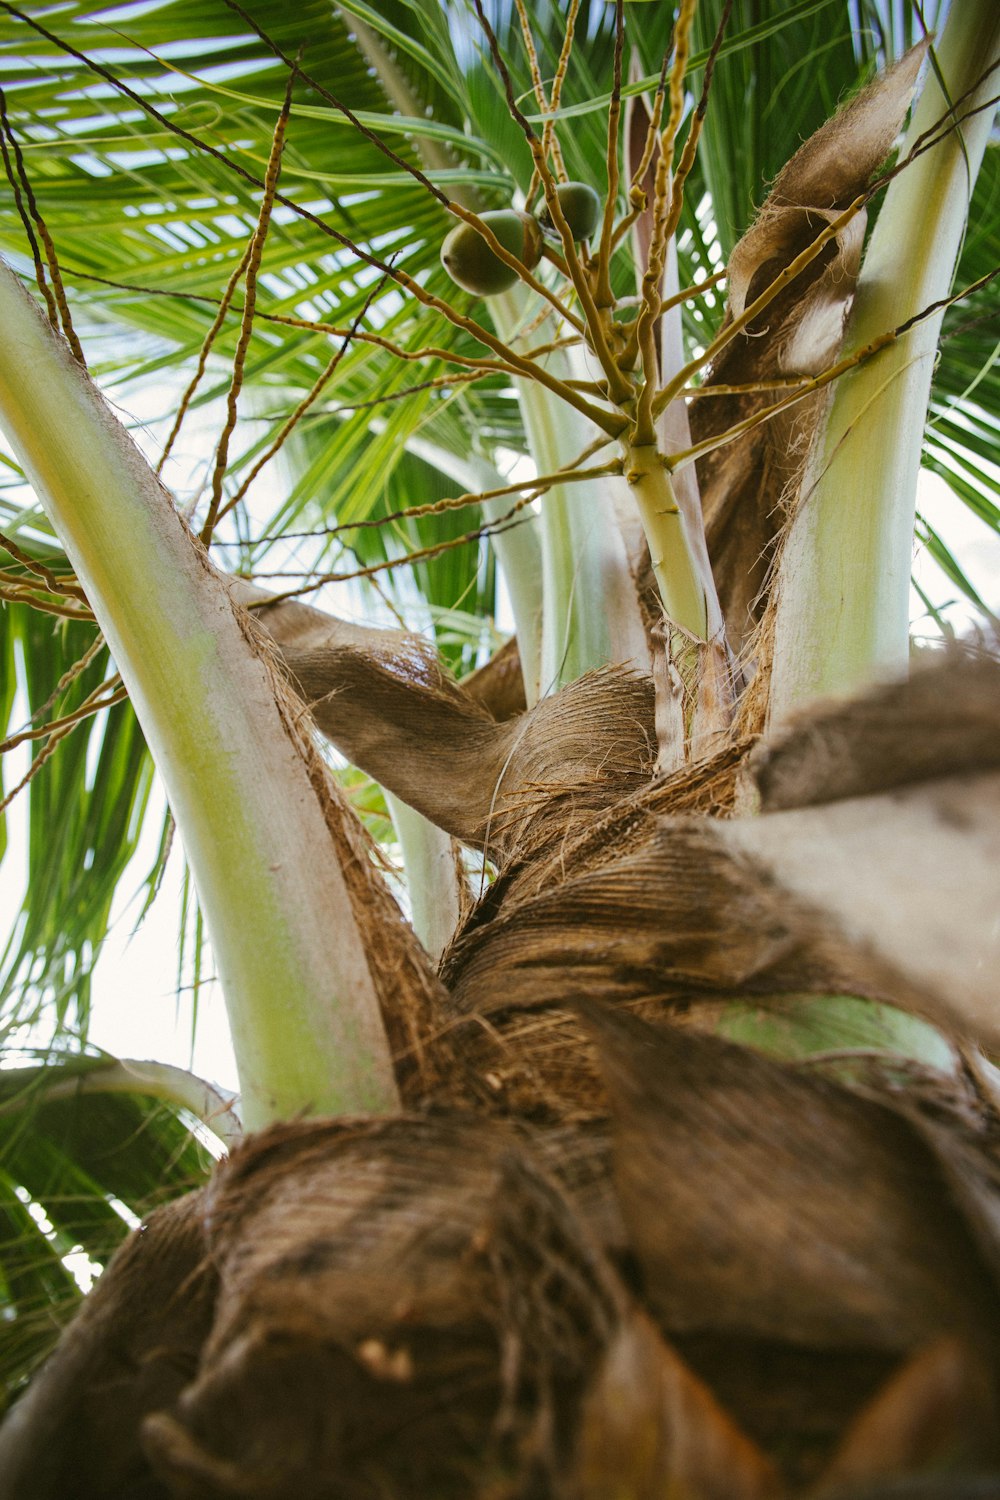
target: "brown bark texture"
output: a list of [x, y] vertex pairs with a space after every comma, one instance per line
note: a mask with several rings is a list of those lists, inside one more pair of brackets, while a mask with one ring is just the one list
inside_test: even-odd
[[[914, 816], [924, 838], [963, 836], [997, 854], [1000, 828], [994, 809], [1000, 722], [1000, 667], [986, 651], [967, 649], [869, 698], [819, 711], [749, 755], [745, 746], [670, 777], [651, 776], [649, 704], [628, 674], [586, 678], [536, 711], [498, 723], [477, 708], [484, 733], [527, 745], [509, 762], [501, 831], [489, 838], [499, 874], [452, 944], [414, 1016], [410, 984], [381, 990], [407, 1113], [395, 1119], [306, 1120], [277, 1125], [238, 1146], [205, 1188], [154, 1213], [121, 1250], [0, 1433], [2, 1498], [289, 1497], [565, 1497], [570, 1500], [815, 1496], [981, 1495], [1000, 1471], [1000, 1122], [988, 1069], [973, 1050], [982, 1013], [949, 983], [933, 930], [914, 935], [906, 959], [877, 932], [900, 893], [887, 883], [876, 911], [885, 805], [902, 841]], [[776, 1013], [806, 993], [873, 995], [937, 1019], [957, 1041], [951, 1074], [870, 1054], [782, 1063], [713, 1033], [730, 999], [756, 995]], [[821, 897], [787, 854], [825, 817], [835, 843], [845, 808], [875, 832], [865, 857], [864, 915]], [[750, 763], [760, 798], [759, 817], [734, 817], [734, 783]], [[470, 716], [459, 687], [410, 683], [406, 690]], [[992, 934], [967, 928], [948, 940], [986, 959]], [[544, 722], [544, 760], [530, 739]]]

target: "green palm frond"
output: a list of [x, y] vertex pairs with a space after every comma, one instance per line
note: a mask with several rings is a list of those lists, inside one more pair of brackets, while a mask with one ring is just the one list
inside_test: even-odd
[[10, 1398], [53, 1345], [86, 1289], [130, 1229], [157, 1204], [204, 1182], [212, 1160], [192, 1134], [191, 1125], [167, 1105], [132, 1094], [90, 1092], [72, 1087], [107, 1060], [99, 1058], [49, 1056], [43, 1064], [0, 1071], [0, 1316], [5, 1330], [0, 1359], [0, 1384]]
[[[85, 1026], [89, 1009], [91, 973], [106, 933], [114, 891], [136, 849], [152, 778], [152, 765], [132, 710], [124, 703], [81, 722], [38, 767], [27, 793], [27, 885], [30, 893], [0, 955], [0, 1034], [32, 1022], [46, 1005], [54, 1002], [60, 1025]], [[71, 714], [112, 672], [106, 647], [52, 702], [53, 687], [95, 644], [96, 626], [48, 617], [25, 605], [6, 605], [0, 617], [4, 651], [14, 669], [5, 688], [10, 701], [16, 685], [22, 689], [15, 706], [26, 705], [25, 719], [35, 728]], [[33, 764], [45, 755], [45, 738], [30, 741]]]
[[[924, 464], [944, 479], [978, 517], [996, 533], [1000, 519], [1000, 469], [997, 464], [1000, 436], [1000, 318], [995, 286], [989, 285], [950, 309], [946, 315], [940, 357], [935, 371]], [[972, 284], [1000, 264], [1000, 144], [993, 145], [986, 152], [973, 195], [968, 232], [955, 277], [956, 288]]]

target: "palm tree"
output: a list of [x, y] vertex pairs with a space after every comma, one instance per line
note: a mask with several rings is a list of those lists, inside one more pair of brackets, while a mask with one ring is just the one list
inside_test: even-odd
[[[997, 666], [984, 640], [954, 644], [908, 678], [907, 600], [920, 455], [996, 531], [995, 311], [997, 150], [987, 148], [1000, 77], [1000, 17], [978, 0], [935, 16], [825, 0], [784, 5], [480, 4], [221, 5], [13, 6], [0, 4], [3, 155], [12, 192], [0, 220], [0, 415], [10, 448], [1, 533], [6, 715], [20, 685], [30, 745], [29, 900], [4, 953], [8, 1068], [1, 1080], [4, 1362], [15, 1402], [0, 1435], [0, 1496], [692, 1496], [989, 1494], [1000, 1464], [995, 956]], [[151, 756], [166, 787], [222, 981], [242, 1086], [238, 1110], [190, 1073], [98, 1056], [86, 1044], [90, 973], [148, 804]], [[86, 375], [84, 360], [115, 401], [156, 388], [175, 504]], [[101, 1265], [141, 1216], [25, 1395], [19, 1389], [76, 1308], [79, 1258]], [[170, 452], [222, 404], [222, 426], [193, 483]], [[340, 582], [383, 622], [359, 625], [298, 596]], [[411, 923], [393, 902], [372, 833], [401, 852]], [[932, 524], [917, 532], [971, 604], [983, 603]], [[192, 1114], [233, 1151], [215, 1170], [191, 1134]], [[493, 654], [501, 578], [517, 632]], [[265, 465], [284, 465], [280, 499], [260, 497]], [[167, 828], [148, 884], [154, 897], [171, 842]], [[323, 758], [315, 728], [350, 764]]]

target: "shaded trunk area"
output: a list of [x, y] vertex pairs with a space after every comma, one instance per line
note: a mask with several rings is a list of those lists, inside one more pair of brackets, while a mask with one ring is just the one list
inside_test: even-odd
[[[652, 776], [649, 714], [625, 677], [583, 680], [528, 716], [480, 721], [510, 745], [502, 813], [490, 845], [500, 871], [443, 959], [440, 988], [425, 987], [417, 1014], [399, 1015], [411, 987], [381, 992], [407, 1113], [395, 1119], [302, 1121], [275, 1126], [238, 1146], [204, 1189], [157, 1212], [123, 1247], [2, 1431], [0, 1495], [104, 1500], [464, 1497], [573, 1500], [811, 1496], [983, 1495], [1000, 1478], [1000, 1122], [989, 1067], [960, 1037], [995, 1027], [975, 987], [994, 940], [970, 896], [1000, 844], [996, 793], [1000, 666], [983, 652], [966, 652], [893, 688], [806, 720], [764, 751], [740, 746], [671, 778]], [[729, 1000], [756, 995], [776, 1013], [805, 993], [873, 995], [940, 1020], [959, 1041], [951, 1073], [860, 1050], [784, 1063], [713, 1034]], [[889, 917], [907, 905], [889, 879], [913, 821], [956, 871], [954, 838], [965, 838], [968, 890], [916, 893], [910, 938]], [[733, 816], [736, 777], [754, 775], [763, 812], [750, 820]], [[825, 878], [806, 880], [799, 849], [826, 838]], [[581, 718], [603, 758], [581, 778]], [[852, 876], [831, 857], [839, 843], [859, 863]], [[928, 916], [936, 898], [948, 914], [939, 931]], [[544, 763], [531, 739], [544, 721]]]

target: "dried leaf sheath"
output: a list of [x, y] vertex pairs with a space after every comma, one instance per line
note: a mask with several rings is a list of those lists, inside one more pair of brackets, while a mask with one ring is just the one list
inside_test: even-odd
[[667, 1327], [686, 1332], [722, 1331], [830, 1346], [907, 1350], [948, 1331], [975, 1341], [983, 1327], [996, 1330], [1000, 1307], [967, 1230], [945, 1208], [946, 1194], [923, 1144], [883, 1106], [866, 1103], [841, 1087], [692, 1031], [650, 1026], [627, 1014], [589, 1004], [583, 1009], [610, 1093], [615, 1131], [615, 1181], [632, 1243], [640, 1259], [656, 1312]]
[[[956, 1434], [964, 1457], [993, 1460], [997, 1292], [924, 1142], [892, 1105], [891, 1089], [877, 1102], [716, 1041], [650, 1027], [602, 1007], [587, 1011], [609, 1082], [616, 1143], [614, 1173], [601, 1139], [581, 1130], [547, 1133], [465, 1117], [309, 1122], [276, 1127], [241, 1145], [208, 1190], [158, 1214], [119, 1256], [15, 1429], [4, 1430], [3, 1500], [22, 1494], [26, 1474], [38, 1500], [71, 1490], [83, 1500], [111, 1500], [101, 1451], [124, 1412], [117, 1371], [126, 1368], [132, 1439], [119, 1474], [155, 1474], [170, 1495], [304, 1497], [489, 1496], [502, 1475], [505, 1493], [604, 1497], [611, 1459], [628, 1495], [658, 1500], [667, 1481], [707, 1500], [806, 1494], [828, 1464], [831, 1490], [847, 1476], [859, 1483], [883, 1473], [889, 1423], [895, 1474]], [[968, 1181], [988, 1181], [998, 1120], [972, 1098], [926, 1096], [939, 1121], [979, 1112], [979, 1142], [969, 1130]], [[609, 1194], [617, 1200], [655, 1317], [639, 1312], [621, 1276], [621, 1225], [602, 1206]], [[161, 1299], [137, 1319], [134, 1299], [159, 1254]], [[30, 1443], [43, 1411], [58, 1431], [45, 1468]], [[161, 1311], [185, 1299], [187, 1327], [165, 1336]], [[931, 1400], [935, 1426], [906, 1425]], [[88, 1441], [69, 1449], [60, 1440], [84, 1425]], [[964, 1405], [940, 1406], [957, 1381]], [[984, 1421], [978, 1429], [962, 1420], [971, 1404]], [[928, 1350], [943, 1320], [950, 1342]], [[682, 1240], [700, 1225], [695, 1256]]]

